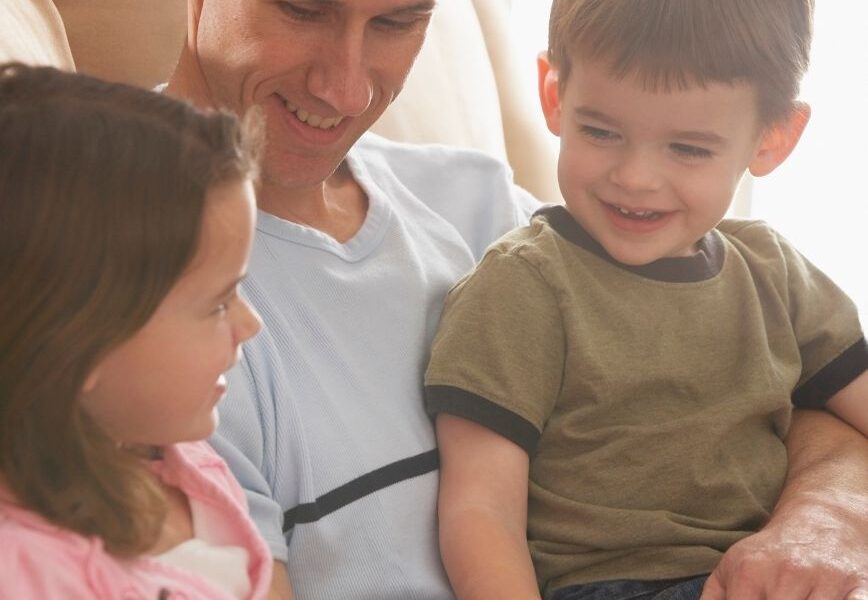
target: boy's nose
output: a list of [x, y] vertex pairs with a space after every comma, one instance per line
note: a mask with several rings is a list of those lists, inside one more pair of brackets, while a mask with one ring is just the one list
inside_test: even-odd
[[617, 163], [610, 172], [610, 179], [613, 183], [626, 190], [632, 192], [653, 191], [659, 189], [662, 179], [657, 162], [650, 152], [639, 149], [626, 149]]

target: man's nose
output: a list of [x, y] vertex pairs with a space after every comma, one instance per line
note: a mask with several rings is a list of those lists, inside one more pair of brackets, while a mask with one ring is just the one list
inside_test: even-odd
[[342, 116], [358, 116], [365, 112], [371, 104], [373, 92], [365, 49], [365, 36], [363, 31], [345, 31], [331, 39], [333, 43], [323, 49], [315, 61], [308, 75], [308, 87], [311, 94], [328, 104]]

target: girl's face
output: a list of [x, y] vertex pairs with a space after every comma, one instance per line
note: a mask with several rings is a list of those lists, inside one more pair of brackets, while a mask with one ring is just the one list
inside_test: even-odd
[[112, 439], [125, 444], [162, 445], [205, 438], [213, 432], [217, 423], [216, 405], [226, 390], [223, 373], [237, 362], [241, 343], [257, 333], [261, 324], [258, 316], [237, 293], [238, 283], [245, 275], [255, 220], [255, 206], [252, 185], [246, 180], [224, 184], [209, 191], [203, 217], [200, 246], [188, 269], [175, 284], [147, 323], [130, 338], [111, 351], [88, 378], [82, 396], [82, 405]]

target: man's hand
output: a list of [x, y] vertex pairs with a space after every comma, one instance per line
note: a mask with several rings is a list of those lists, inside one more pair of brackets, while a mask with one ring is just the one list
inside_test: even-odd
[[706, 583], [701, 600], [868, 600], [868, 439], [828, 414], [812, 411], [803, 411], [794, 417], [793, 427], [787, 441], [790, 463], [787, 485], [768, 524], [758, 533], [744, 539], [730, 548]]
[[787, 524], [771, 523], [761, 531], [732, 546], [706, 583], [701, 600], [868, 600], [868, 527], [866, 523], [867, 508], [863, 496], [861, 525], [854, 526], [853, 520], [859, 521], [857, 512], [858, 498], [848, 506], [838, 506], [820, 499], [799, 517], [792, 513], [793, 522]]

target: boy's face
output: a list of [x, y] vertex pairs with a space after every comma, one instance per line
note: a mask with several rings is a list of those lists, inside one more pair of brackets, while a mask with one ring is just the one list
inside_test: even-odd
[[767, 144], [759, 123], [755, 91], [747, 84], [728, 85], [715, 83], [668, 91], [646, 91], [634, 75], [619, 80], [611, 74], [605, 62], [575, 61], [563, 90], [558, 90], [557, 74], [541, 59], [541, 98], [549, 129], [561, 138], [558, 181], [569, 212], [616, 260], [629, 265], [643, 265], [665, 257], [687, 256], [694, 252], [696, 243], [724, 217], [745, 169], [756, 167], [760, 175], [771, 170], [761, 158], [769, 159]]

